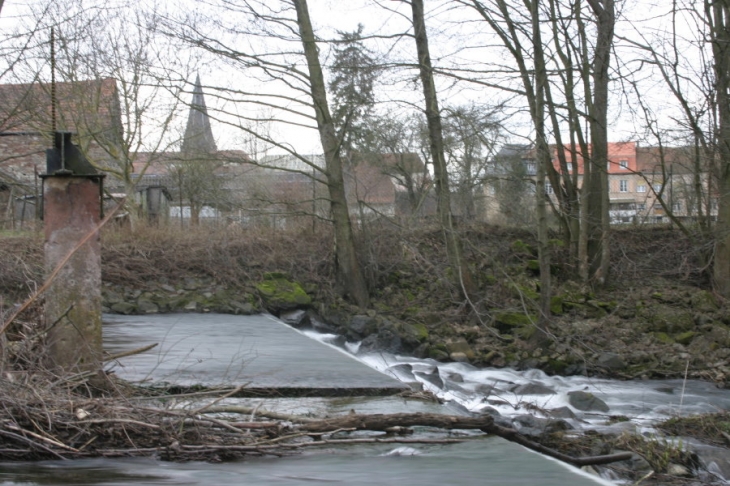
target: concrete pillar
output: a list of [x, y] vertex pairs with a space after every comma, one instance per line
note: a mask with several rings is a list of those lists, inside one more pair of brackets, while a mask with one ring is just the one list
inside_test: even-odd
[[[50, 328], [47, 334], [49, 365], [67, 372], [94, 371], [101, 368], [102, 343], [101, 298], [101, 247], [100, 236], [98, 232], [74, 254], [56, 277], [45, 295], [45, 314], [46, 326]], [[91, 232], [95, 231], [100, 221], [100, 187], [102, 176], [49, 175], [44, 177], [45, 262], [47, 274], [53, 271], [56, 267], [80, 241]]]

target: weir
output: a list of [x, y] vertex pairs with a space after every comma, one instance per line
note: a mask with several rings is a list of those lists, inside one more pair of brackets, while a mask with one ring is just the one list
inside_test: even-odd
[[175, 314], [171, 315], [138, 316], [104, 315], [104, 342], [106, 351], [115, 354], [159, 342], [158, 347], [144, 353], [123, 358], [114, 370], [120, 377], [128, 380], [170, 384], [175, 388], [202, 386], [244, 386], [238, 396], [274, 396], [278, 397], [307, 396], [378, 396], [391, 395], [409, 389], [403, 383], [371, 368], [345, 353], [309, 338], [275, 318], [267, 315], [241, 316], [218, 314]]

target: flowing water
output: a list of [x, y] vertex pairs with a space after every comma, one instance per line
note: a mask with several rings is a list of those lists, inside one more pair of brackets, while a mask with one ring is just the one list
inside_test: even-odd
[[[461, 363], [445, 363], [380, 353], [358, 353], [357, 342], [339, 347], [337, 336], [294, 330], [270, 316], [234, 316], [186, 314], [126, 317], [105, 316], [105, 348], [113, 353], [159, 342], [157, 349], [121, 360], [112, 367], [120, 377], [141, 381], [214, 384], [248, 384], [255, 387], [296, 386], [315, 389], [392, 389], [402, 383], [416, 383], [440, 397], [444, 404], [396, 397], [241, 399], [226, 399], [230, 403], [253, 405], [280, 412], [317, 414], [426, 412], [454, 414], [491, 413], [525, 431], [541, 424], [525, 417], [561, 417], [577, 429], [591, 428], [650, 432], [653, 423], [668, 417], [730, 409], [730, 393], [705, 382], [676, 380], [627, 382], [583, 377], [550, 377], [537, 370], [482, 369]], [[0, 464], [0, 484], [99, 484], [199, 485], [240, 483], [268, 485], [314, 483], [415, 486], [446, 485], [571, 485], [614, 484], [502, 440], [470, 433], [466, 443], [447, 445], [414, 445], [409, 447], [364, 445], [318, 451], [287, 458], [260, 458], [222, 464], [194, 463], [172, 464], [150, 459], [118, 460], [103, 459], [61, 462]], [[588, 391], [608, 404], [608, 412], [578, 410], [569, 403], [569, 392]], [[426, 429], [416, 431], [419, 436], [443, 437], [443, 432]], [[609, 416], [620, 416], [629, 419], [609, 426]], [[722, 468], [715, 465], [716, 473], [722, 475]]]

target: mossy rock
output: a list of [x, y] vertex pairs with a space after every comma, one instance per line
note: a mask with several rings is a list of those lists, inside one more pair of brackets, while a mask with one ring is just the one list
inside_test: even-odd
[[553, 315], [559, 315], [563, 314], [564, 310], [563, 306], [564, 302], [563, 298], [559, 296], [551, 296], [550, 310]]
[[537, 256], [537, 251], [531, 245], [527, 244], [520, 240], [516, 240], [511, 244], [511, 248], [514, 253], [518, 255], [523, 256], [533, 257]]
[[301, 285], [281, 276], [282, 274], [278, 272], [273, 272], [264, 275], [264, 280], [255, 286], [266, 308], [273, 313], [277, 314], [283, 311], [296, 309], [310, 306], [312, 302], [311, 298], [304, 290]]
[[529, 300], [535, 301], [539, 301], [539, 293], [535, 290], [525, 285], [522, 285], [517, 283], [513, 283], [510, 287], [513, 294], [516, 298], [525, 298]]
[[706, 291], [699, 291], [692, 295], [690, 300], [692, 308], [697, 311], [707, 313], [717, 311], [719, 308], [716, 300], [714, 295], [710, 292]]
[[664, 344], [672, 344], [675, 342], [667, 333], [663, 332], [654, 332], [653, 334], [656, 339], [660, 342]]
[[693, 330], [695, 327], [694, 318], [690, 311], [665, 305], [658, 304], [647, 307], [641, 310], [640, 315], [646, 322], [647, 330], [651, 332], [663, 332], [669, 334], [677, 334]]
[[688, 332], [681, 333], [674, 336], [674, 341], [680, 344], [685, 345], [690, 344], [697, 334], [696, 332], [692, 331], [686, 331]]
[[494, 325], [500, 332], [511, 333], [516, 329], [524, 327], [533, 327], [533, 323], [537, 321], [537, 315], [527, 315], [523, 313], [515, 312], [503, 312], [495, 315], [494, 318]]
[[543, 368], [544, 371], [551, 374], [557, 374], [559, 375], [564, 373], [567, 368], [570, 364], [570, 363], [564, 360], [558, 359], [548, 359], [546, 363]]
[[427, 356], [432, 359], [439, 361], [443, 361], [449, 359], [449, 353], [439, 347], [433, 347], [428, 348]]
[[469, 360], [473, 360], [476, 356], [473, 350], [470, 346], [465, 339], [458, 339], [455, 341], [449, 342], [445, 344], [446, 349], [450, 356], [455, 353], [461, 353], [466, 356]]
[[424, 342], [428, 340], [429, 334], [428, 328], [424, 324], [420, 323], [415, 323], [413, 324], [405, 324], [412, 331], [416, 338], [420, 342]]

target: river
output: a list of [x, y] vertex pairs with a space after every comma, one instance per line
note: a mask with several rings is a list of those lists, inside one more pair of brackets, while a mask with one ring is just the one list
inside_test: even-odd
[[[265, 388], [294, 386], [326, 390], [354, 388], [361, 390], [398, 387], [405, 383], [416, 383], [440, 397], [444, 404], [389, 396], [281, 398], [277, 399], [238, 398], [226, 400], [289, 413], [342, 414], [353, 410], [359, 413], [431, 412], [453, 414], [494, 413], [518, 428], [536, 425], [525, 418], [558, 411], [573, 427], [650, 432], [653, 422], [672, 416], [730, 409], [730, 393], [703, 382], [674, 380], [629, 382], [581, 377], [550, 377], [536, 370], [482, 369], [461, 363], [443, 363], [381, 353], [358, 354], [358, 343], [342, 343], [336, 336], [294, 330], [272, 316], [233, 316], [209, 314], [105, 316], [104, 344], [113, 353], [156, 342], [160, 345], [152, 351], [120, 360], [111, 367], [120, 377], [137, 381], [216, 385], [244, 384]], [[318, 451], [285, 458], [258, 458], [223, 464], [195, 463], [173, 464], [151, 459], [110, 460], [106, 459], [60, 462], [0, 464], [0, 484], [67, 484], [110, 485], [123, 484], [176, 485], [243, 484], [282, 485], [303, 483], [428, 485], [569, 485], [614, 484], [606, 478], [598, 478], [495, 437], [466, 434], [472, 439], [462, 444], [409, 446], [363, 445]], [[608, 405], [608, 411], [581, 411], [570, 405], [569, 392], [589, 391]], [[626, 416], [629, 420], [606, 426], [609, 416]], [[423, 429], [416, 434], [443, 436], [443, 432]], [[714, 466], [722, 472], [724, 464]]]

